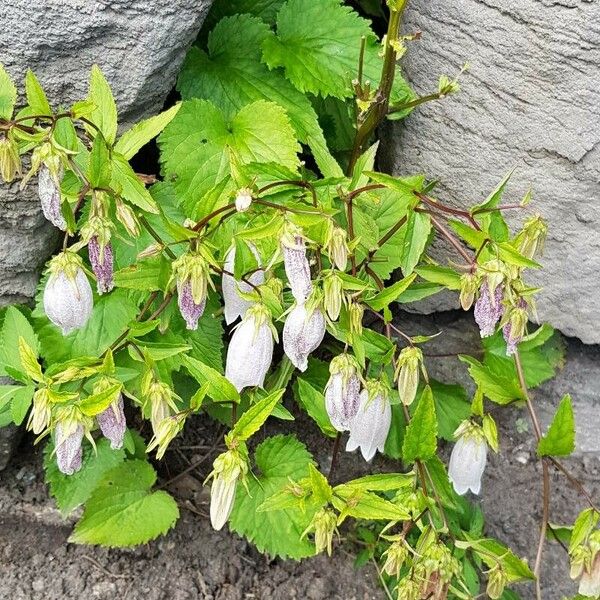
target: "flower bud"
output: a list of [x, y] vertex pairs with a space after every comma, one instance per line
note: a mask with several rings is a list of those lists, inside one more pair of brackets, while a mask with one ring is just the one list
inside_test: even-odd
[[175, 402], [177, 396], [167, 384], [155, 379], [151, 379], [148, 383], [142, 385], [142, 392], [145, 398], [144, 403], [145, 414], [149, 413], [153, 431], [156, 436], [161, 423], [172, 415], [172, 413], [177, 411], [177, 406]]
[[246, 188], [242, 188], [237, 191], [235, 202], [236, 212], [245, 212], [250, 206], [252, 202], [252, 193], [250, 189]]
[[306, 253], [305, 241], [300, 230], [293, 229], [284, 233], [281, 239], [282, 250], [286, 275], [294, 297], [297, 302], [301, 304], [305, 302], [312, 292], [312, 286], [310, 268]]
[[17, 143], [10, 137], [0, 138], [0, 176], [6, 183], [10, 183], [15, 179], [16, 175], [21, 173], [21, 161]]
[[[116, 400], [111, 403], [107, 408], [96, 416], [97, 423], [104, 437], [110, 441], [112, 449], [122, 449], [124, 437], [127, 427], [124, 411], [124, 403], [122, 395], [120, 393]], [[94, 387], [94, 394], [98, 393], [113, 385], [114, 381], [107, 378], [105, 378]]]
[[[253, 290], [252, 286], [245, 282], [235, 280], [233, 276], [228, 273], [234, 273], [235, 257], [235, 247], [232, 247], [227, 253], [224, 266], [224, 272], [222, 278], [222, 291], [224, 302], [224, 310], [225, 320], [228, 325], [232, 323], [239, 317], [243, 317], [252, 303], [240, 296], [239, 292], [247, 294]], [[264, 283], [264, 271], [260, 269], [248, 276], [248, 281], [256, 287]], [[254, 245], [248, 244], [259, 265], [260, 267], [260, 257]]]
[[183, 428], [185, 421], [185, 414], [168, 415], [160, 421], [154, 430], [154, 435], [145, 451], [149, 453], [157, 447], [156, 457], [159, 461], [163, 457], [170, 443]]
[[225, 376], [236, 388], [239, 392], [246, 387], [263, 386], [266, 374], [272, 362], [274, 341], [273, 343], [274, 331], [271, 322], [271, 316], [267, 308], [261, 304], [256, 304], [247, 310], [243, 320], [236, 328], [230, 341], [227, 353]]
[[352, 420], [349, 427], [350, 435], [346, 447], [346, 451], [350, 452], [359, 448], [364, 459], [369, 462], [378, 450], [382, 454], [391, 424], [391, 407], [389, 401], [389, 391], [386, 385], [377, 380], [369, 380], [360, 394], [358, 411]]
[[247, 460], [242, 453], [235, 449], [231, 449], [216, 458], [213, 464], [213, 470], [209, 476], [213, 478], [211, 489], [210, 517], [212, 527], [218, 531], [225, 525], [231, 513], [234, 503], [237, 484], [240, 479], [245, 477], [248, 471], [248, 465]]
[[55, 449], [57, 464], [60, 471], [68, 476], [80, 470], [82, 463], [82, 443], [84, 435], [88, 429], [88, 424], [83, 416], [71, 407], [67, 407], [58, 413], [54, 434], [55, 434]]
[[521, 254], [530, 259], [533, 259], [543, 253], [548, 227], [544, 219], [538, 215], [529, 219], [524, 225], [523, 229], [516, 237], [517, 247]]
[[349, 430], [353, 417], [357, 414], [360, 402], [360, 380], [358, 374], [358, 366], [354, 358], [346, 354], [341, 354], [333, 359], [330, 364], [330, 377], [325, 389], [325, 401], [326, 409], [332, 425], [338, 432]]
[[146, 258], [150, 258], [161, 254], [165, 248], [163, 244], [157, 243], [153, 243], [137, 254], [137, 259], [142, 260]]
[[302, 371], [306, 371], [308, 364], [308, 355], [319, 347], [324, 337], [326, 327], [324, 315], [319, 307], [311, 309], [302, 304], [296, 304], [286, 319], [283, 330], [283, 343], [284, 351], [295, 367]]
[[178, 304], [181, 315], [186, 323], [187, 329], [196, 330], [198, 326], [198, 321], [204, 312], [206, 303], [208, 285], [212, 283], [210, 279], [209, 262], [201, 253], [189, 253], [181, 256], [173, 262], [172, 267], [173, 273], [172, 277], [176, 279], [178, 296]]
[[580, 595], [593, 598], [600, 596], [600, 553], [597, 553], [593, 559], [589, 567], [586, 565], [581, 576], [578, 591]]
[[309, 532], [314, 532], [314, 540], [317, 554], [321, 553], [323, 550], [327, 550], [328, 555], [331, 556], [332, 552], [332, 547], [333, 537], [337, 530], [337, 519], [335, 514], [331, 509], [325, 508], [321, 508], [314, 516], [307, 529], [303, 532], [302, 537], [305, 537]]
[[391, 577], [399, 578], [401, 569], [408, 557], [408, 552], [404, 540], [399, 540], [392, 543], [384, 553], [385, 558], [385, 562], [382, 568], [382, 571]]
[[362, 321], [364, 313], [364, 306], [357, 302], [351, 302], [348, 307], [349, 324], [349, 328], [351, 336], [362, 336]]
[[342, 303], [344, 298], [343, 293], [343, 280], [332, 270], [325, 275], [323, 279], [324, 305], [329, 318], [333, 321], [337, 321], [341, 310]]
[[512, 356], [516, 351], [518, 345], [525, 334], [528, 318], [527, 304], [524, 299], [520, 299], [517, 307], [511, 309], [509, 314], [508, 319], [503, 328], [503, 336], [506, 342], [507, 346], [506, 352], [507, 356]]
[[481, 486], [481, 479], [487, 462], [487, 446], [482, 429], [472, 421], [464, 421], [455, 432], [457, 439], [451, 454], [448, 470], [448, 476], [457, 494], [463, 495], [469, 490], [475, 494], [479, 494]]
[[466, 311], [470, 309], [474, 301], [476, 293], [479, 287], [479, 279], [474, 273], [464, 273], [460, 279], [460, 303], [462, 308]]
[[488, 581], [486, 589], [487, 594], [491, 600], [497, 600], [501, 597], [508, 582], [508, 578], [506, 573], [502, 567], [498, 564], [489, 572]]
[[502, 298], [503, 300], [503, 290], [501, 285], [497, 286], [490, 292], [489, 281], [484, 281], [480, 288], [480, 294], [474, 309], [474, 318], [480, 329], [480, 334], [482, 338], [490, 336], [494, 333], [496, 326], [502, 315], [503, 311]]
[[99, 294], [110, 292], [114, 288], [113, 269], [113, 259], [112, 246], [109, 241], [103, 246], [96, 235], [89, 240], [88, 247], [89, 259], [94, 273], [97, 279], [97, 290]]
[[47, 388], [40, 388], [34, 394], [32, 408], [27, 425], [27, 429], [33, 431], [34, 434], [39, 435], [49, 426], [51, 418], [51, 405]]
[[341, 271], [345, 271], [347, 264], [349, 250], [347, 240], [347, 235], [346, 231], [334, 225], [331, 229], [327, 237], [325, 244], [331, 264]]
[[67, 227], [66, 221], [61, 211], [61, 194], [60, 187], [63, 175], [62, 166], [53, 174], [44, 163], [39, 170], [38, 181], [38, 193], [43, 213], [46, 219], [62, 231], [66, 231]]
[[116, 213], [116, 217], [126, 230], [132, 237], [138, 237], [140, 233], [140, 229], [139, 222], [133, 210], [127, 205], [117, 198], [115, 201]]
[[93, 296], [91, 287], [82, 267], [81, 257], [72, 252], [67, 251], [58, 255], [50, 262], [49, 269], [50, 274], [44, 290], [43, 298], [44, 310], [50, 321], [60, 327], [64, 336], [75, 329], [83, 327], [87, 322], [91, 314], [93, 306]]
[[420, 584], [407, 575], [399, 581], [396, 590], [397, 600], [420, 600], [422, 597]]
[[419, 381], [419, 371], [422, 360], [422, 353], [420, 349], [414, 346], [410, 346], [405, 348], [401, 351], [397, 362], [395, 375], [400, 399], [404, 405], [409, 406], [415, 399]]

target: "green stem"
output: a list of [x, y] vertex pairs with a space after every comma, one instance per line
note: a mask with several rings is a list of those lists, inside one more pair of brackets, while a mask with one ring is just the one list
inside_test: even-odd
[[167, 256], [173, 260], [177, 258], [173, 252], [149, 223], [145, 216], [140, 214], [138, 217], [140, 222], [148, 232], [159, 245], [163, 247], [163, 250]]

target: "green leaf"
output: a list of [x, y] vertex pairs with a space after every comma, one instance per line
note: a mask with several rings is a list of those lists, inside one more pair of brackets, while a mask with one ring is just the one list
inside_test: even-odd
[[575, 424], [571, 397], [567, 394], [562, 399], [552, 422], [547, 432], [539, 442], [537, 450], [538, 456], [568, 456], [575, 450]]
[[436, 283], [444, 286], [452, 290], [459, 290], [461, 286], [460, 281], [460, 274], [451, 268], [434, 265], [422, 265], [422, 266], [415, 268], [416, 273], [426, 281]]
[[2, 65], [0, 63], [0, 118], [7, 120], [11, 119], [17, 96], [17, 90], [10, 77]]
[[476, 214], [481, 211], [497, 207], [507, 185], [515, 169], [513, 169], [507, 173], [497, 186], [483, 203], [476, 205], [471, 208], [471, 214]]
[[235, 237], [235, 252], [234, 275], [235, 279], [239, 281], [243, 276], [256, 270], [259, 266], [256, 257], [250, 248], [250, 246], [242, 239]]
[[238, 440], [245, 441], [249, 439], [264, 423], [271, 414], [275, 407], [282, 397], [286, 389], [279, 389], [269, 394], [264, 398], [253, 405], [239, 418], [229, 435]]
[[111, 187], [120, 193], [125, 200], [147, 212], [158, 214], [159, 210], [152, 196], [143, 183], [139, 179], [127, 160], [116, 152], [112, 152], [112, 176]]
[[59, 471], [53, 453], [54, 447], [50, 441], [46, 446], [44, 452], [44, 461], [45, 479], [50, 488], [50, 492], [55, 499], [58, 507], [63, 515], [66, 516], [79, 506], [86, 502], [106, 473], [120, 464], [125, 458], [125, 450], [111, 450], [109, 440], [101, 438], [97, 441], [95, 453], [89, 444], [84, 447], [81, 470], [71, 475], [65, 475]]
[[486, 232], [477, 230], [466, 224], [460, 221], [451, 219], [448, 223], [459, 236], [463, 240], [474, 249], [478, 250], [488, 238]]
[[38, 339], [33, 329], [28, 320], [19, 309], [14, 306], [9, 306], [6, 311], [0, 335], [0, 376], [7, 375], [5, 367], [7, 366], [17, 370], [23, 372], [23, 368], [19, 350], [19, 338], [22, 337], [29, 347], [37, 354], [40, 346]]
[[209, 102], [201, 100], [191, 100], [183, 103], [177, 115], [165, 129], [159, 139], [162, 153], [161, 158], [167, 175], [175, 179], [174, 186], [196, 218], [200, 218], [215, 208], [215, 199], [209, 198], [202, 200], [214, 186], [230, 178], [230, 156], [234, 154], [237, 163], [262, 162], [279, 162], [285, 166], [295, 170], [299, 165], [297, 153], [301, 151], [285, 111], [277, 104], [261, 101], [246, 106], [228, 122], [221, 110]]
[[304, 511], [296, 508], [258, 512], [258, 508], [269, 498], [283, 489], [292, 480], [297, 481], [309, 476], [309, 466], [312, 462], [311, 456], [302, 443], [292, 436], [279, 435], [268, 439], [258, 446], [255, 455], [255, 461], [258, 471], [254, 477], [248, 477], [248, 491], [242, 485], [238, 485], [235, 503], [230, 521], [230, 527], [239, 534], [244, 536], [257, 547], [259, 551], [283, 558], [300, 559], [314, 554], [314, 545], [305, 538], [301, 537], [312, 519], [316, 508], [307, 502]]
[[240, 398], [239, 394], [235, 387], [220, 373], [216, 370], [200, 361], [187, 355], [184, 359], [184, 364], [190, 373], [200, 385], [208, 384], [207, 394], [216, 402], [239, 402]]
[[102, 412], [112, 404], [117, 399], [121, 392], [122, 384], [118, 383], [100, 392], [91, 395], [81, 401], [78, 405], [80, 410], [86, 415], [91, 417], [97, 415]]
[[390, 491], [408, 487], [414, 484], [414, 475], [405, 473], [381, 473], [361, 477], [350, 481], [341, 486], [337, 486], [334, 491], [340, 488], [349, 489], [354, 489], [360, 491]]
[[[117, 109], [113, 95], [109, 85], [98, 65], [93, 65], [91, 70], [89, 88], [88, 99], [95, 104], [95, 108], [90, 114], [89, 119], [97, 126], [104, 136], [107, 143], [111, 145], [115, 142], [117, 130]], [[88, 125], [88, 129], [92, 135], [96, 136], [96, 130]]]
[[498, 255], [503, 261], [520, 267], [537, 268], [541, 268], [541, 265], [537, 262], [526, 257], [519, 252], [508, 242], [502, 242], [496, 244]]
[[106, 188], [110, 185], [111, 179], [111, 167], [110, 152], [102, 135], [95, 136], [89, 158], [88, 177], [90, 184], [93, 188]]
[[156, 473], [150, 464], [141, 460], [128, 460], [107, 473], [86, 503], [84, 514], [68, 540], [74, 543], [95, 544], [111, 547], [125, 547], [143, 544], [167, 532], [175, 523], [179, 516], [179, 512], [176, 501], [165, 491], [150, 492], [156, 480]]
[[116, 287], [144, 291], [164, 291], [171, 274], [171, 270], [170, 263], [165, 257], [161, 256], [140, 261], [135, 264], [120, 270], [114, 273], [114, 279]]
[[412, 274], [394, 283], [372, 297], [365, 300], [366, 303], [372, 308], [379, 311], [388, 306], [392, 302], [396, 300], [410, 285], [414, 280], [417, 274]]
[[273, 22], [278, 11], [286, 0], [217, 0], [212, 6], [207, 19], [207, 24], [216, 23], [226, 16], [249, 14], [258, 17], [267, 22]]
[[295, 390], [295, 396], [297, 401], [317, 424], [322, 433], [329, 437], [334, 438], [337, 436], [337, 432], [330, 422], [325, 406], [325, 399], [323, 393], [319, 391], [310, 383], [302, 378], [298, 377], [296, 381]]
[[21, 425], [25, 418], [30, 407], [35, 389], [34, 385], [29, 385], [25, 386], [21, 386], [17, 389], [15, 391], [12, 396], [11, 409], [11, 414], [13, 422], [17, 425]]
[[114, 147], [115, 151], [119, 152], [127, 161], [135, 156], [139, 150], [153, 139], [159, 135], [162, 131], [175, 116], [180, 108], [181, 104], [177, 103], [166, 111], [137, 123], [123, 134], [116, 143]]
[[340, 523], [347, 517], [352, 517], [359, 519], [393, 521], [402, 521], [410, 519], [410, 514], [398, 504], [393, 503], [371, 492], [365, 491], [352, 486], [340, 485], [335, 488], [332, 502], [335, 508], [341, 513], [338, 522]]
[[435, 408], [432, 390], [429, 386], [426, 386], [421, 395], [417, 407], [407, 428], [404, 439], [402, 452], [404, 461], [411, 464], [417, 460], [426, 460], [432, 457], [435, 453], [437, 445], [437, 424]]
[[47, 115], [52, 114], [52, 110], [48, 101], [45, 93], [39, 81], [33, 72], [28, 68], [25, 79], [25, 85], [27, 101], [32, 112], [32, 114]]
[[503, 405], [508, 404], [516, 400], [524, 399], [524, 394], [520, 387], [516, 378], [494, 372], [491, 368], [470, 357], [462, 355], [458, 358], [468, 365], [469, 374], [477, 385], [481, 389], [485, 396], [494, 402]]
[[438, 430], [439, 436], [448, 441], [453, 441], [455, 431], [462, 421], [469, 418], [471, 410], [465, 389], [459, 385], [455, 385], [445, 384], [431, 379], [430, 384], [433, 394], [437, 418]]
[[246, 14], [242, 14], [222, 19], [209, 35], [208, 53], [194, 47], [189, 51], [176, 86], [184, 99], [201, 98], [211, 101], [225, 113], [226, 117], [230, 119], [244, 106], [258, 100], [274, 101], [285, 109], [300, 141], [310, 146], [320, 170], [327, 177], [342, 176], [342, 170], [329, 152], [315, 112], [306, 96], [301, 93], [278, 71], [272, 71], [261, 62], [260, 47], [262, 41], [273, 34], [265, 23]]
[[405, 277], [411, 274], [418, 263], [426, 247], [431, 229], [431, 222], [430, 217], [427, 213], [423, 213], [412, 211], [409, 215], [407, 222], [403, 228], [404, 235], [402, 245], [401, 265], [402, 271]]

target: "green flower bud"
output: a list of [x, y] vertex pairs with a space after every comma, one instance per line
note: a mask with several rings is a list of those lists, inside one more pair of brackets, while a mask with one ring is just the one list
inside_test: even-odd
[[15, 179], [16, 175], [21, 173], [21, 161], [17, 144], [10, 136], [0, 139], [0, 176], [6, 183], [10, 183]]
[[140, 229], [139, 222], [133, 210], [127, 205], [123, 203], [120, 199], [116, 199], [115, 203], [116, 211], [116, 217], [130, 235], [137, 238], [140, 233]]
[[307, 529], [303, 532], [302, 537], [304, 537], [309, 533], [314, 532], [314, 540], [317, 554], [321, 552], [326, 549], [330, 557], [332, 553], [332, 547], [333, 537], [337, 530], [337, 519], [335, 514], [331, 509], [323, 508], [316, 513]]
[[524, 225], [522, 230], [516, 237], [517, 246], [521, 254], [531, 259], [542, 254], [547, 236], [548, 226], [543, 218], [538, 215], [529, 219]]
[[346, 231], [336, 226], [332, 226], [329, 230], [325, 244], [330, 262], [334, 266], [341, 271], [345, 271], [346, 270], [349, 251]]
[[351, 302], [348, 308], [350, 332], [351, 336], [362, 336], [362, 321], [364, 313], [364, 306], [356, 302]]
[[464, 273], [460, 279], [460, 303], [462, 308], [466, 311], [470, 309], [473, 303], [480, 286], [479, 279], [474, 273]]
[[423, 359], [421, 350], [417, 347], [411, 346], [403, 349], [398, 358], [395, 376], [397, 383], [400, 399], [407, 407], [414, 401], [419, 381], [419, 370]]
[[503, 568], [499, 564], [491, 570], [488, 577], [486, 592], [491, 600], [496, 600], [500, 598], [508, 581], [508, 578]]
[[324, 304], [327, 314], [332, 321], [336, 321], [339, 317], [342, 304], [344, 300], [343, 289], [343, 280], [337, 275], [336, 271], [332, 270], [327, 272], [323, 279]]
[[386, 557], [382, 570], [391, 577], [399, 578], [401, 569], [408, 556], [408, 550], [403, 540], [398, 540], [390, 545], [383, 555]]
[[177, 414], [176, 415], [168, 416], [159, 421], [154, 429], [154, 435], [147, 448], [146, 452], [150, 452], [156, 448], [156, 458], [160, 460], [164, 455], [169, 444], [183, 428], [185, 421], [185, 415]]

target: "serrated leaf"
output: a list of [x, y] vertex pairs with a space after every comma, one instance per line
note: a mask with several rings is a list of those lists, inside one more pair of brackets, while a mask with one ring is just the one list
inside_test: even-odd
[[436, 265], [423, 265], [415, 268], [416, 273], [425, 280], [442, 285], [452, 290], [459, 290], [461, 286], [460, 279], [460, 274], [453, 269]]
[[81, 469], [72, 475], [65, 475], [59, 471], [53, 451], [53, 445], [50, 441], [46, 446], [44, 452], [44, 459], [45, 481], [49, 484], [51, 494], [55, 499], [56, 503], [62, 514], [66, 516], [79, 506], [86, 502], [106, 473], [120, 464], [125, 458], [125, 450], [114, 450], [110, 448], [110, 442], [106, 439], [98, 439], [95, 453], [90, 446], [86, 445], [84, 449]]
[[472, 207], [470, 212], [474, 215], [483, 210], [494, 208], [496, 208], [513, 173], [515, 169], [511, 169], [503, 178], [494, 190], [490, 194], [483, 203], [481, 203]]
[[437, 424], [434, 400], [432, 391], [430, 387], [426, 385], [420, 397], [419, 402], [410, 422], [407, 427], [402, 450], [403, 458], [405, 462], [410, 463], [420, 460], [426, 460], [430, 458], [435, 454], [437, 446]]
[[275, 407], [282, 397], [286, 389], [279, 389], [269, 394], [245, 411], [236, 423], [230, 434], [233, 438], [242, 441], [248, 440], [264, 423], [271, 414]]
[[10, 367], [19, 371], [23, 371], [19, 349], [19, 339], [23, 338], [26, 344], [32, 349], [34, 353], [38, 352], [40, 346], [37, 336], [28, 320], [19, 309], [14, 306], [9, 306], [6, 311], [0, 336], [0, 375], [7, 375], [6, 367]]
[[208, 24], [219, 22], [223, 17], [248, 14], [258, 17], [267, 22], [273, 21], [278, 11], [286, 0], [217, 0], [212, 6], [207, 19]]
[[300, 92], [278, 71], [272, 71], [261, 62], [260, 45], [265, 38], [274, 35], [265, 23], [246, 14], [242, 14], [222, 19], [210, 33], [208, 41], [208, 54], [194, 46], [189, 52], [176, 85], [184, 99], [199, 98], [209, 100], [221, 108], [227, 117], [231, 118], [244, 106], [258, 100], [274, 101], [285, 109], [300, 141], [310, 146], [320, 170], [327, 177], [342, 176], [342, 170], [329, 152], [315, 112], [306, 96]]
[[102, 391], [95, 394], [92, 394], [79, 402], [78, 407], [84, 414], [91, 417], [97, 415], [106, 409], [117, 399], [121, 392], [122, 384], [118, 382], [118, 384], [113, 385]]
[[167, 532], [175, 523], [179, 516], [179, 512], [176, 501], [166, 492], [161, 490], [152, 492], [151, 488], [156, 480], [156, 473], [150, 464], [141, 460], [128, 460], [107, 473], [86, 503], [84, 513], [68, 540], [75, 543], [94, 544], [111, 547], [125, 547], [143, 544]]
[[409, 473], [381, 473], [361, 477], [350, 481], [333, 489], [335, 491], [342, 487], [347, 490], [351, 489], [369, 491], [388, 491], [397, 490], [405, 487], [410, 486], [414, 483], [414, 475]]
[[0, 118], [7, 120], [11, 119], [17, 96], [17, 90], [10, 77], [2, 65], [0, 63]]
[[257, 510], [266, 500], [289, 484], [290, 479], [297, 481], [309, 476], [309, 465], [312, 461], [312, 457], [303, 444], [292, 436], [279, 435], [268, 439], [256, 447], [255, 462], [258, 470], [255, 477], [248, 477], [248, 492], [243, 485], [238, 485], [235, 503], [230, 520], [230, 527], [239, 534], [244, 536], [256, 546], [259, 551], [284, 558], [300, 559], [314, 554], [314, 545], [305, 538], [301, 537], [312, 519], [316, 508], [307, 501], [304, 512], [297, 508], [261, 512]]
[[552, 422], [546, 434], [543, 436], [538, 445], [537, 452], [538, 456], [568, 456], [575, 450], [575, 423], [571, 397], [567, 394], [562, 398]]
[[469, 374], [477, 385], [481, 389], [485, 396], [494, 402], [502, 405], [511, 403], [515, 400], [524, 399], [524, 395], [516, 379], [493, 371], [487, 366], [481, 363], [472, 357], [464, 356], [459, 356], [460, 360], [468, 365]]
[[207, 393], [215, 402], [239, 402], [240, 398], [239, 394], [235, 387], [219, 372], [206, 364], [190, 356], [184, 358], [184, 365], [200, 385], [208, 384]]
[[177, 115], [165, 129], [159, 138], [164, 168], [168, 176], [174, 179], [174, 185], [189, 211], [193, 211], [194, 218], [200, 218], [215, 208], [215, 202], [224, 203], [217, 198], [202, 199], [218, 184], [230, 179], [231, 153], [236, 157], [236, 163], [263, 162], [277, 161], [294, 171], [299, 165], [297, 153], [301, 150], [283, 107], [262, 100], [246, 106], [228, 121], [221, 110], [209, 102], [201, 100], [191, 100], [183, 103]]
[[19, 352], [21, 364], [24, 371], [32, 380], [39, 382], [43, 380], [43, 374], [37, 359], [37, 354], [26, 341], [24, 337], [19, 336]]
[[297, 402], [301, 405], [311, 418], [315, 421], [322, 433], [329, 437], [334, 438], [337, 436], [337, 430], [332, 426], [325, 407], [325, 399], [323, 393], [319, 391], [310, 383], [302, 378], [298, 377], [295, 386], [296, 394], [295, 394]]
[[177, 103], [166, 111], [137, 123], [123, 134], [114, 146], [115, 151], [119, 152], [127, 161], [133, 158], [142, 147], [159, 135], [162, 131], [175, 116], [180, 108], [181, 104]]
[[159, 210], [151, 194], [137, 176], [134, 171], [125, 158], [113, 151], [111, 157], [112, 174], [111, 187], [120, 193], [124, 199], [145, 211], [151, 213], [158, 214]]
[[369, 306], [377, 311], [379, 311], [388, 306], [392, 302], [396, 301], [397, 299], [410, 285], [415, 280], [416, 275], [414, 273], [394, 283], [372, 297], [365, 300], [365, 301]]
[[170, 263], [164, 256], [143, 260], [133, 265], [119, 270], [114, 273], [115, 287], [144, 291], [165, 291], [167, 283], [171, 274], [171, 270]]
[[450, 219], [449, 224], [458, 236], [474, 249], [478, 250], [488, 238], [487, 234], [483, 231], [477, 230], [470, 226], [458, 220]]
[[30, 108], [33, 114], [42, 115], [48, 115], [52, 114], [52, 110], [48, 101], [45, 93], [39, 81], [31, 69], [28, 68], [25, 79], [25, 85], [27, 101]]
[[[91, 70], [89, 88], [88, 98], [95, 106], [94, 110], [90, 113], [89, 119], [100, 129], [105, 138], [107, 143], [112, 145], [115, 142], [117, 130], [117, 109], [113, 95], [109, 85], [98, 65], [93, 65]], [[90, 133], [95, 137], [96, 133], [94, 128], [87, 126]]]
[[20, 386], [12, 395], [11, 408], [11, 414], [13, 422], [17, 425], [21, 425], [25, 418], [30, 407], [35, 389], [33, 385], [28, 385], [24, 386]]
[[411, 274], [418, 263], [425, 249], [431, 230], [431, 221], [430, 216], [426, 213], [411, 211], [403, 230], [402, 250], [400, 266], [405, 277]]
[[111, 168], [110, 153], [104, 138], [101, 134], [95, 136], [89, 157], [88, 174], [87, 172], [89, 182], [92, 188], [106, 188], [110, 185], [111, 177]]
[[393, 521], [402, 521], [410, 519], [410, 514], [398, 504], [393, 503], [369, 491], [358, 489], [355, 487], [342, 485], [335, 488], [332, 500], [333, 505], [340, 513], [338, 523], [343, 522], [348, 517], [353, 517], [359, 519]]

